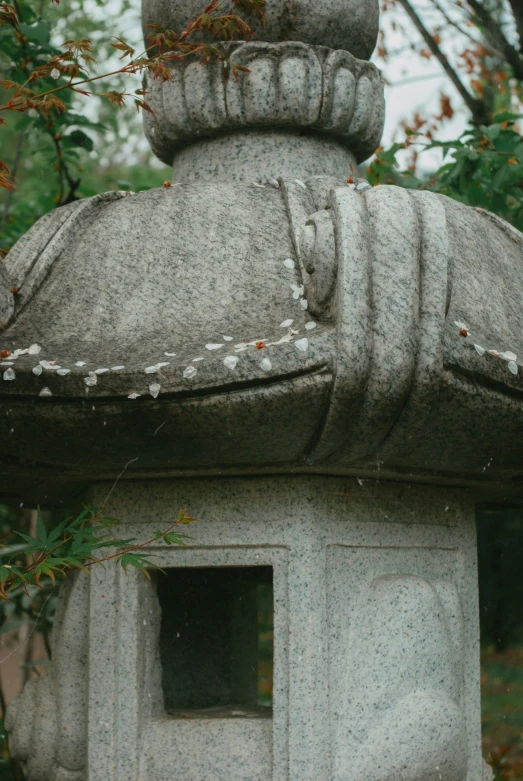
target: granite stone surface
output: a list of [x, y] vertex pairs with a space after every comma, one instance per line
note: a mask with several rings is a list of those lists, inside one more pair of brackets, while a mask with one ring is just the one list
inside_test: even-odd
[[[82, 744], [62, 732], [61, 757], [80, 757], [86, 781], [169, 781], [174, 766], [186, 781], [244, 780], [279, 781], [432, 779], [450, 781], [481, 781], [477, 594], [473, 497], [462, 490], [378, 481], [312, 476], [129, 481], [124, 478], [115, 486], [111, 482], [94, 485], [87, 498], [122, 520], [121, 535], [144, 540], [171, 524], [179, 506], [187, 506], [197, 519], [186, 547], [154, 546], [150, 552], [162, 568], [272, 567], [274, 588], [274, 695], [272, 711], [264, 718], [247, 718], [241, 707], [226, 714], [199, 710], [170, 715], [164, 711], [159, 653], [160, 613], [154, 585], [138, 574], [126, 577], [120, 567], [97, 568], [78, 579], [88, 591], [91, 617], [85, 632], [72, 643], [59, 640], [63, 660], [70, 666], [59, 671], [63, 696], [60, 707], [77, 730], [88, 721]], [[8, 715], [16, 753], [25, 727], [24, 712], [17, 706]], [[55, 755], [40, 775], [30, 776], [30, 781], [55, 781], [53, 766], [71, 767]], [[85, 677], [79, 675], [89, 651], [89, 702], [83, 700]], [[86, 609], [70, 602], [64, 615], [77, 611]]]
[[[170, 64], [170, 79], [163, 81], [146, 75], [145, 83], [152, 112], [144, 113], [145, 133], [154, 152], [163, 162], [174, 165], [175, 178], [188, 182], [196, 173], [206, 156], [198, 152], [200, 139], [215, 139], [233, 132], [242, 134], [242, 144], [237, 157], [230, 152], [228, 159], [236, 162], [219, 173], [218, 180], [255, 181], [263, 174], [257, 163], [258, 148], [250, 131], [271, 128], [264, 141], [272, 154], [272, 165], [282, 167], [269, 173], [271, 177], [287, 176], [286, 156], [293, 153], [299, 163], [289, 136], [286, 143], [278, 143], [278, 130], [299, 132], [305, 158], [301, 161], [302, 170], [288, 174], [299, 176], [336, 172], [311, 167], [314, 156], [314, 134], [339, 148], [337, 161], [326, 144], [323, 154], [337, 162], [344, 149], [350, 152], [359, 162], [373, 153], [380, 141], [384, 120], [383, 78], [377, 68], [370, 63], [357, 59], [348, 52], [292, 42], [274, 44], [257, 42], [228, 45], [231, 65], [248, 69], [236, 75], [227, 75], [220, 60], [203, 65], [198, 61], [184, 61]], [[183, 174], [190, 178], [182, 178], [177, 156], [181, 149], [185, 149]], [[238, 164], [240, 159], [251, 170], [250, 177]], [[203, 147], [212, 156], [213, 145]]]
[[380, 469], [390, 476], [448, 480], [453, 474], [463, 480], [517, 486], [523, 460], [523, 413], [521, 408], [523, 304], [519, 279], [522, 235], [486, 214], [434, 194], [350, 184], [327, 176], [244, 184], [182, 184], [138, 194], [110, 193], [70, 205], [39, 222], [7, 256], [8, 283], [20, 289], [0, 345], [11, 353], [0, 362], [0, 428], [4, 474], [20, 475], [3, 483], [15, 498], [29, 458], [51, 491], [50, 469], [75, 486], [96, 476], [117, 475], [123, 466], [155, 474], [250, 472], [263, 469], [366, 473]]
[[[243, 14], [231, 3], [224, 3], [222, 13], [234, 12], [245, 18], [254, 30], [256, 38], [267, 42], [295, 41], [344, 49], [363, 59], [369, 59], [377, 40], [379, 7], [378, 0], [324, 0], [314, 3], [295, 0], [291, 3], [286, 0], [267, 0], [264, 7], [264, 25], [260, 24], [255, 18]], [[173, 30], [181, 30], [202, 11], [203, 6], [199, 0], [145, 0], [142, 4], [142, 20], [145, 38], [148, 34], [148, 25], [159, 24]]]

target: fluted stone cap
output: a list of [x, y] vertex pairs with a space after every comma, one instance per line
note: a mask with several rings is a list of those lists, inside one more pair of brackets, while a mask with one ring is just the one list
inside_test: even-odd
[[[231, 63], [249, 68], [237, 78], [225, 74], [221, 62], [215, 61], [204, 66], [198, 61], [177, 63], [171, 68], [172, 78], [166, 81], [147, 77], [148, 100], [153, 111], [144, 115], [145, 132], [154, 153], [165, 163], [172, 164], [174, 154], [189, 143], [249, 129], [281, 130], [306, 132], [336, 141], [352, 152], [358, 162], [367, 158], [379, 144], [384, 122], [383, 82], [380, 71], [371, 63], [357, 59], [348, 52], [300, 43], [252, 43], [229, 45]], [[275, 155], [284, 155], [285, 151], [280, 147]]]
[[[267, 0], [265, 7], [265, 24], [261, 25], [256, 19], [247, 18], [258, 40], [269, 42], [295, 41], [349, 51], [356, 57], [368, 60], [377, 41], [379, 11], [378, 0], [294, 0]], [[145, 38], [149, 32], [147, 25], [160, 25], [181, 32], [190, 20], [194, 19], [203, 9], [202, 0], [142, 0], [142, 19]], [[223, 5], [223, 13], [232, 12], [243, 14], [231, 1]]]

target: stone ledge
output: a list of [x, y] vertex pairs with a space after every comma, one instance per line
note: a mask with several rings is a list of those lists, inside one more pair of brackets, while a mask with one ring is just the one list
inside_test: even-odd
[[175, 153], [190, 142], [240, 130], [263, 128], [310, 131], [331, 137], [350, 149], [360, 162], [373, 153], [380, 140], [384, 118], [383, 82], [380, 71], [371, 63], [357, 59], [348, 52], [294, 42], [276, 43], [255, 42], [230, 45], [232, 63], [250, 68], [235, 78], [227, 74], [218, 60], [203, 66], [200, 62], [178, 63], [172, 66], [172, 79], [164, 82], [147, 77], [145, 85], [149, 92], [148, 100], [155, 114], [144, 115], [145, 133], [154, 152], [164, 163], [172, 164]]

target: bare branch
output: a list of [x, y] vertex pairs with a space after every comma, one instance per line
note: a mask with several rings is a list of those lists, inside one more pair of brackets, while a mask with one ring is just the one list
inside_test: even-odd
[[485, 34], [494, 44], [501, 51], [506, 62], [512, 67], [514, 75], [518, 80], [523, 80], [523, 58], [520, 53], [514, 48], [505, 35], [501, 27], [488, 10], [479, 0], [466, 0], [474, 14], [478, 23], [484, 30]]
[[504, 58], [502, 53], [489, 42], [478, 40], [467, 30], [456, 21], [452, 19], [438, 0], [429, 0], [441, 15], [447, 24], [457, 30], [462, 35], [470, 40], [474, 44], [478, 46], [482, 46], [490, 51], [491, 55], [500, 59]]
[[466, 105], [471, 112], [474, 124], [484, 124], [488, 123], [489, 119], [487, 110], [483, 102], [477, 99], [470, 93], [461, 80], [457, 72], [451, 64], [449, 60], [426, 27], [423, 22], [414, 9], [409, 0], [399, 0], [400, 5], [402, 6], [427, 45], [429, 49], [436, 58], [461, 96]]

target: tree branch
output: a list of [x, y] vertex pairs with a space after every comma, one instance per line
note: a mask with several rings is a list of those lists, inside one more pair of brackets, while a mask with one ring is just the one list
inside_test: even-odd
[[487, 9], [479, 0], [467, 0], [468, 4], [473, 11], [477, 21], [484, 29], [486, 37], [490, 39], [501, 52], [507, 63], [512, 67], [514, 76], [519, 80], [523, 80], [523, 58], [514, 46], [509, 42], [500, 26]]
[[414, 9], [409, 0], [399, 0], [400, 5], [402, 6], [407, 14], [422, 37], [429, 49], [436, 58], [451, 81], [461, 96], [472, 115], [474, 125], [487, 124], [490, 120], [487, 110], [482, 101], [475, 98], [467, 89], [445, 54], [441, 49], [425, 26], [423, 22]]

